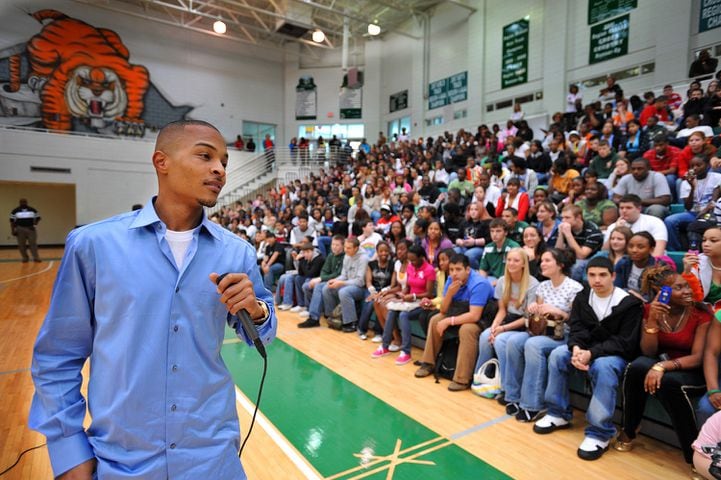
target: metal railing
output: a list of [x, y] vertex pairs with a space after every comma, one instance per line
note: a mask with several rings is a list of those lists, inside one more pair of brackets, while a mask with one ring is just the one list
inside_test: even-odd
[[256, 197], [259, 193], [264, 194], [273, 187], [274, 187], [277, 181], [277, 166], [275, 157], [272, 152], [266, 152], [258, 155], [234, 168], [227, 173], [225, 191], [219, 198], [216, 206], [207, 211], [211, 214], [218, 211], [223, 207], [234, 203], [238, 201], [245, 201]]

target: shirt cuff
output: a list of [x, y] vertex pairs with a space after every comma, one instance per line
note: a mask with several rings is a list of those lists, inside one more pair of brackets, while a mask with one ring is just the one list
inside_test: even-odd
[[53, 472], [55, 477], [59, 476], [71, 469], [95, 457], [93, 449], [88, 440], [85, 432], [82, 431], [67, 437], [62, 437], [56, 440], [48, 440], [47, 446]]

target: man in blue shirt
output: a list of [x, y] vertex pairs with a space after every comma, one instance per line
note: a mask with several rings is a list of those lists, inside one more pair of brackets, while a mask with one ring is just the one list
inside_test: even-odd
[[[175, 122], [161, 129], [152, 159], [158, 178], [158, 195], [143, 208], [76, 229], [69, 234], [47, 315], [35, 345], [32, 370], [36, 391], [30, 411], [29, 426], [45, 435], [54, 475], [60, 479], [180, 478], [237, 479], [246, 477], [237, 455], [240, 436], [233, 381], [220, 356], [227, 315], [245, 309], [258, 328], [261, 339], [267, 344], [274, 338], [277, 325], [270, 293], [264, 288], [252, 246], [207, 219], [202, 206], [213, 206], [226, 180], [227, 149], [220, 133], [210, 124], [193, 120]], [[87, 431], [82, 427], [87, 407], [81, 393], [81, 369], [88, 358], [91, 362], [87, 404], [93, 421]], [[233, 325], [239, 336], [251, 344], [239, 325]], [[218, 274], [231, 272], [216, 286]]]
[[[420, 379], [433, 373], [435, 361], [443, 342], [444, 333], [451, 327], [458, 327], [459, 346], [453, 380], [447, 388], [451, 391], [460, 391], [470, 388], [475, 362], [478, 355], [478, 340], [482, 329], [478, 324], [485, 306], [493, 297], [493, 289], [488, 280], [475, 270], [471, 270], [469, 258], [462, 254], [456, 253], [451, 256], [449, 263], [449, 275], [445, 285], [439, 314], [433, 316], [430, 321], [420, 367], [414, 375]], [[425, 299], [421, 303], [421, 307], [428, 308], [431, 300]]]

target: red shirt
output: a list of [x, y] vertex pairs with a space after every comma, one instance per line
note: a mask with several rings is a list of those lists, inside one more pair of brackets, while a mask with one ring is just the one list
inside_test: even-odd
[[644, 153], [643, 157], [649, 161], [651, 170], [656, 171], [664, 171], [673, 168], [678, 170], [678, 157], [681, 151], [679, 148], [669, 145], [667, 145], [664, 155], [660, 157], [657, 154], [656, 150], [652, 148], [648, 150]]
[[[691, 307], [691, 311], [683, 329], [679, 331], [670, 333], [669, 332], [658, 331], [658, 353], [666, 353], [673, 359], [683, 357], [691, 354], [694, 339], [697, 328], [711, 321], [712, 317], [708, 312], [698, 309], [695, 307]], [[645, 311], [644, 318], [648, 317], [650, 304], [644, 304]]]
[[[690, 146], [686, 145], [679, 153], [678, 157], [678, 177], [681, 178], [685, 177], [689, 169], [690, 161], [696, 154], [693, 153]], [[706, 144], [702, 153], [711, 156], [715, 155], [716, 149], [713, 145]]]
[[666, 108], [659, 110], [653, 105], [649, 105], [644, 108], [641, 113], [639, 120], [642, 126], [646, 126], [648, 118], [654, 115], [658, 117], [659, 121], [665, 122], [669, 121], [668, 112]]

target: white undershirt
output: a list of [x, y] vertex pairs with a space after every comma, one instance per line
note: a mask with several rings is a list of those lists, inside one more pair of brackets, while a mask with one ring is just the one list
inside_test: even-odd
[[622, 301], [629, 294], [622, 289], [614, 287], [612, 294], [606, 297], [598, 297], [592, 290], [589, 300], [590, 305], [594, 311], [597, 317], [600, 322], [610, 315], [612, 309]]
[[176, 265], [179, 270], [182, 270], [184, 263], [186, 253], [192, 241], [194, 232], [198, 228], [180, 232], [167, 229], [165, 237], [169, 245], [174, 258]]

